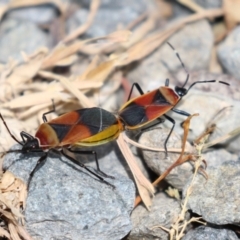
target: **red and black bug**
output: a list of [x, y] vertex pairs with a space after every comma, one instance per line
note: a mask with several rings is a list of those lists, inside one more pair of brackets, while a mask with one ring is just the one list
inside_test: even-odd
[[[94, 151], [87, 151], [77, 150], [73, 147], [80, 146], [93, 146], [103, 144], [116, 139], [123, 130], [127, 129], [132, 130], [140, 128], [156, 120], [161, 121], [160, 117], [164, 116], [168, 120], [173, 124], [168, 136], [165, 141], [164, 146], [167, 155], [167, 143], [175, 125], [175, 120], [166, 114], [170, 110], [185, 116], [190, 116], [190, 114], [184, 111], [174, 108], [178, 103], [188, 92], [195, 84], [217, 82], [216, 80], [197, 81], [192, 84], [186, 89], [185, 87], [189, 78], [189, 74], [185, 68], [183, 63], [178, 53], [176, 54], [187, 74], [187, 77], [182, 87], [177, 86], [174, 90], [169, 87], [169, 81], [167, 78], [165, 85], [157, 89], [145, 94], [141, 88], [137, 83], [133, 84], [127, 101], [119, 111], [117, 116], [101, 108], [86, 108], [70, 112], [50, 121], [47, 121], [46, 115], [56, 110], [55, 109], [46, 113], [42, 116], [44, 123], [41, 124], [34, 137], [26, 132], [20, 133], [23, 142], [21, 142], [14, 137], [0, 113], [0, 117], [12, 138], [22, 146], [21, 152], [25, 153], [32, 152], [40, 152], [43, 154], [30, 174], [28, 186], [34, 174], [45, 163], [48, 153], [48, 149], [57, 150], [71, 161], [82, 167], [102, 181], [110, 185], [102, 177], [95, 173], [82, 163], [69, 156], [64, 151], [65, 147], [71, 152], [82, 154], [94, 154], [98, 172], [107, 177], [110, 177], [102, 172], [99, 167], [97, 153]], [[132, 94], [134, 87], [136, 87], [141, 95], [133, 99], [129, 100]], [[219, 81], [219, 83], [229, 85], [228, 83]], [[175, 49], [169, 44], [173, 50]]]
[[100, 170], [96, 151], [87, 151], [77, 150], [73, 147], [80, 146], [94, 146], [106, 143], [118, 137], [118, 136], [122, 130], [122, 124], [118, 118], [113, 114], [103, 109], [95, 107], [96, 108], [89, 108], [81, 109], [64, 114], [57, 118], [47, 122], [46, 115], [56, 110], [55, 109], [44, 114], [42, 116], [44, 123], [40, 125], [34, 137], [33, 136], [23, 131], [20, 134], [23, 141], [21, 142], [14, 136], [13, 136], [1, 114], [0, 116], [11, 137], [22, 146], [21, 153], [38, 152], [43, 153], [34, 169], [31, 171], [28, 183], [28, 186], [34, 174], [46, 161], [49, 149], [57, 150], [71, 161], [82, 167], [102, 181], [110, 185], [111, 185], [100, 176], [91, 170], [85, 165], [64, 153], [64, 148], [67, 148], [70, 152], [82, 154], [94, 154], [97, 167], [97, 171], [106, 177], [111, 177], [104, 173]]
[[[170, 43], [168, 43], [170, 47], [174, 50], [182, 66], [185, 70], [187, 74], [187, 77], [182, 87], [176, 86], [174, 90], [169, 87], [169, 80], [167, 79], [164, 86], [162, 86], [158, 89], [145, 93], [143, 91], [138, 83], [133, 84], [130, 92], [128, 100], [121, 108], [118, 113], [120, 119], [124, 122], [125, 128], [132, 130], [143, 127], [147, 124], [152, 122], [157, 119], [157, 120], [162, 122], [163, 121], [159, 118], [163, 116], [168, 120], [173, 124], [168, 136], [165, 141], [164, 146], [167, 155], [167, 143], [172, 132], [175, 126], [175, 120], [166, 114], [170, 110], [174, 112], [188, 117], [188, 116], [192, 115], [184, 111], [175, 108], [179, 102], [188, 92], [194, 85], [201, 83], [209, 83], [218, 82], [222, 84], [229, 85], [228, 83], [222, 81], [210, 80], [201, 81], [197, 81], [193, 83], [187, 88], [186, 88], [189, 78], [189, 74], [184, 65], [179, 55]], [[132, 94], [134, 88], [135, 86], [141, 95], [138, 97], [129, 100]]]

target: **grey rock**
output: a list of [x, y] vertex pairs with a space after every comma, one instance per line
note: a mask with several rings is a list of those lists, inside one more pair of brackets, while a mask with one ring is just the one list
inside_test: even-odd
[[[191, 130], [189, 133], [189, 141], [194, 141], [198, 137], [212, 124], [216, 124], [215, 130], [211, 136], [210, 141], [229, 133], [238, 127], [239, 127], [240, 110], [239, 108], [240, 106], [239, 101], [235, 101], [223, 95], [220, 90], [216, 90], [216, 92], [210, 92], [206, 93], [194, 90], [191, 90], [181, 101], [177, 106], [177, 108], [185, 111], [191, 114], [199, 113], [199, 116], [192, 118], [190, 126]], [[225, 142], [220, 143], [226, 145], [226, 149], [235, 153], [239, 153], [240, 139], [239, 135]], [[180, 123], [187, 118], [179, 114], [174, 113], [170, 111], [168, 115], [174, 118], [177, 124], [176, 125], [175, 131], [179, 133], [182, 129], [179, 123]], [[220, 84], [212, 84], [220, 88], [225, 88], [229, 86], [227, 86]]]
[[[106, 0], [102, 0], [101, 3], [101, 8], [112, 9], [116, 9], [129, 7], [130, 8], [134, 11], [138, 12], [139, 14], [146, 10], [145, 8], [149, 3], [149, 1], [145, 0], [138, 1], [134, 0], [128, 0], [116, 1]], [[89, 8], [90, 4], [91, 3], [87, 0], [74, 0], [77, 2], [82, 6], [85, 8]]]
[[194, 0], [194, 2], [195, 2], [202, 7], [207, 9], [216, 8], [221, 8], [222, 6], [222, 2], [224, 1], [220, 0], [213, 0], [215, 1], [209, 0]]
[[232, 75], [236, 78], [240, 80], [240, 71], [239, 67], [240, 63], [240, 49], [239, 45], [240, 39], [240, 26], [238, 26], [230, 33], [229, 33], [225, 40], [220, 44], [217, 51], [220, 62], [226, 71]]
[[[168, 40], [173, 46], [180, 55], [181, 58], [189, 72], [194, 70], [207, 69], [209, 64], [210, 58], [211, 49], [213, 45], [213, 36], [212, 31], [210, 25], [206, 20], [202, 20], [185, 26], [171, 37]], [[136, 79], [144, 91], [149, 91], [157, 88], [164, 85], [166, 78], [169, 78], [171, 84], [172, 74], [178, 70], [181, 69], [183, 73], [183, 76], [180, 81], [180, 86], [182, 86], [186, 79], [187, 75], [182, 67], [180, 62], [172, 49], [165, 43], [150, 55], [140, 62], [138, 66], [128, 74], [128, 78], [132, 83], [136, 81]]]
[[22, 58], [19, 52], [23, 51], [28, 54], [32, 53], [41, 47], [50, 47], [50, 40], [48, 35], [34, 24], [30, 22], [13, 19], [9, 19], [4, 21], [0, 28], [0, 50], [1, 54], [0, 59], [1, 62], [7, 62], [9, 57], [13, 58], [22, 62]]
[[[211, 223], [220, 225], [225, 224], [239, 224], [240, 220], [240, 212], [239, 208], [240, 204], [239, 182], [240, 174], [240, 162], [232, 161], [228, 161], [217, 167], [208, 167], [206, 171], [208, 175], [208, 180], [203, 175], [199, 174], [196, 177], [192, 186], [192, 190], [189, 198], [187, 207], [196, 213], [203, 217], [204, 220]], [[188, 182], [184, 189], [183, 194], [185, 197], [186, 190], [191, 182]]]
[[[27, 201], [27, 206], [25, 212], [27, 229], [34, 239], [93, 239], [120, 239], [127, 235], [131, 228], [130, 212], [132, 211], [135, 195], [135, 187], [131, 180], [112, 170], [106, 173], [115, 177], [115, 179], [105, 178], [105, 180], [115, 186], [115, 189], [108, 185], [100, 181], [83, 169], [72, 163], [69, 160], [54, 153], [49, 153], [49, 156], [44, 166], [37, 171], [34, 175], [30, 185], [30, 189]], [[29, 173], [34, 167], [39, 158], [39, 154], [21, 154], [11, 153], [6, 156], [4, 162], [4, 168], [7, 168], [17, 176], [27, 180]], [[110, 159], [117, 165], [118, 159]], [[110, 151], [105, 149], [105, 154]], [[89, 156], [90, 159], [94, 156]], [[100, 166], [102, 167], [101, 159]]]
[[[175, 162], [176, 162], [180, 155], [180, 153], [174, 153], [168, 152], [168, 158], [165, 157], [165, 152], [157, 152], [146, 150], [142, 150], [143, 156], [145, 161], [149, 168], [159, 175], [160, 175], [166, 170]], [[184, 163], [179, 166], [174, 168], [165, 179], [169, 183], [176, 188], [182, 190], [183, 186], [185, 185], [189, 178], [192, 174], [193, 170], [192, 164], [188, 162]], [[142, 134], [139, 140], [140, 143], [145, 146], [157, 148], [164, 148], [164, 143], [169, 133], [170, 129], [166, 128], [154, 128], [151, 130], [147, 131]], [[182, 144], [182, 140], [179, 135], [173, 132], [170, 137], [167, 146], [169, 149], [172, 148], [181, 149]], [[186, 149], [190, 150], [192, 148], [188, 142]]]
[[177, 1], [172, 1], [172, 9], [173, 13], [171, 17], [173, 19], [185, 17], [190, 15], [191, 13], [192, 15], [192, 11], [183, 5], [181, 4]]
[[207, 164], [207, 167], [214, 167], [216, 168], [221, 165], [225, 162], [230, 160], [234, 161], [238, 161], [238, 155], [236, 154], [232, 154], [227, 151], [228, 150], [222, 149], [208, 149], [207, 152], [203, 153], [203, 160], [204, 158]]
[[212, 239], [221, 240], [237, 240], [239, 239], [235, 233], [233, 231], [225, 229], [216, 229], [209, 227], [201, 226], [197, 228], [188, 232], [187, 233], [182, 239], [183, 240], [205, 240], [214, 240]]
[[1, 0], [0, 3], [0, 5], [4, 5], [9, 3], [11, 1], [9, 0]]
[[154, 240], [158, 239], [165, 240], [169, 239], [169, 234], [159, 227], [155, 228], [152, 228], [158, 226], [163, 226], [169, 229], [171, 225], [176, 219], [181, 210], [179, 202], [175, 199], [167, 197], [164, 193], [159, 193], [154, 197], [153, 202], [152, 208], [150, 212], [142, 205], [138, 206], [132, 213], [131, 217], [133, 224], [133, 228], [127, 240], [136, 240], [143, 239]]
[[[112, 32], [118, 30], [119, 25], [125, 26], [138, 17], [142, 13], [147, 10], [148, 4], [143, 0], [139, 1], [133, 0], [131, 2], [123, 0], [125, 1], [106, 1], [102, 3], [97, 13], [93, 23], [91, 27], [87, 30], [86, 34], [91, 37], [98, 37], [106, 35]], [[87, 17], [89, 13], [89, 9], [84, 8], [77, 11], [68, 19], [67, 24], [67, 29], [68, 33], [72, 31], [78, 27], [86, 22]], [[87, 8], [89, 4], [89, 1], [87, 1]], [[85, 4], [82, 5], [85, 6]]]
[[50, 4], [48, 5], [42, 5], [30, 7], [23, 8], [19, 8], [11, 10], [8, 14], [8, 18], [16, 19], [25, 20], [38, 24], [44, 24], [49, 23], [54, 20], [57, 16], [57, 9], [53, 7], [55, 6]]

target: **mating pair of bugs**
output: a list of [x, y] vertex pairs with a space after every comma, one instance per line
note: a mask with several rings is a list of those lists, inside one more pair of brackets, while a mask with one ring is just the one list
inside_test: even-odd
[[[169, 80], [167, 79], [164, 86], [150, 92], [144, 93], [138, 83], [133, 84], [127, 101], [118, 112], [117, 116], [101, 108], [84, 108], [64, 114], [50, 121], [47, 121], [46, 115], [55, 111], [55, 108], [51, 111], [44, 113], [42, 117], [44, 123], [42, 123], [34, 136], [22, 131], [21, 134], [22, 142], [17, 139], [11, 132], [0, 113], [0, 116], [7, 130], [13, 139], [22, 146], [21, 153], [38, 152], [43, 154], [39, 159], [36, 165], [30, 174], [28, 182], [28, 187], [35, 172], [47, 161], [48, 150], [55, 149], [74, 163], [85, 169], [104, 183], [110, 185], [102, 176], [107, 177], [111, 177], [100, 170], [96, 151], [85, 151], [74, 149], [78, 146], [86, 146], [90, 147], [106, 143], [117, 138], [122, 131], [138, 129], [155, 120], [161, 121], [160, 117], [164, 116], [169, 121], [172, 123], [172, 127], [165, 141], [164, 146], [167, 155], [167, 143], [175, 125], [175, 120], [166, 114], [170, 110], [176, 113], [186, 116], [190, 116], [190, 114], [184, 111], [175, 108], [183, 96], [185, 96], [194, 85], [200, 83], [209, 83], [218, 82], [214, 80], [196, 81], [187, 88], [185, 88], [189, 78], [189, 74], [185, 68], [183, 63], [177, 51], [176, 54], [187, 74], [187, 77], [182, 87], [175, 86], [175, 90], [169, 87]], [[70, 156], [63, 151], [66, 147], [70, 152], [82, 154], [93, 154], [95, 158], [98, 174], [94, 172], [85, 165]], [[141, 95], [138, 97], [130, 99], [134, 88], [135, 86]], [[219, 83], [229, 85], [228, 83], [219, 81]], [[168, 43], [173, 50], [175, 49]], [[6, 153], [15, 151], [11, 150]]]

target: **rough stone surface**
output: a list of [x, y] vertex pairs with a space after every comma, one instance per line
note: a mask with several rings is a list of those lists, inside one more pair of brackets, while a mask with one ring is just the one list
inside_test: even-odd
[[[159, 175], [160, 175], [166, 170], [175, 162], [176, 162], [179, 157], [180, 153], [171, 153], [171, 151], [168, 152], [168, 158], [165, 157], [165, 152], [157, 152], [145, 150], [142, 150], [143, 156], [145, 161], [149, 168]], [[185, 185], [189, 178], [192, 174], [193, 170], [192, 163], [187, 162], [173, 169], [165, 179], [169, 183], [176, 188], [182, 190], [183, 186]], [[166, 139], [169, 133], [169, 129], [165, 128], [164, 129], [157, 128], [150, 130], [143, 133], [140, 138], [139, 141], [142, 145], [157, 148], [163, 148]], [[173, 148], [179, 149], [181, 151], [182, 140], [179, 135], [178, 136], [174, 131], [171, 135], [167, 145], [168, 149]], [[187, 143], [186, 149], [191, 149], [190, 143]]]
[[8, 14], [8, 18], [24, 20], [30, 21], [37, 24], [45, 24], [50, 22], [54, 20], [57, 16], [57, 9], [53, 7], [55, 6], [50, 4], [48, 5], [43, 5], [30, 7], [14, 9], [9, 12]]
[[0, 53], [1, 51], [0, 60], [2, 62], [7, 62], [10, 56], [16, 60], [22, 61], [23, 60], [20, 53], [22, 51], [26, 52], [27, 54], [31, 54], [39, 48], [44, 46], [46, 47], [50, 47], [50, 41], [49, 36], [45, 33], [33, 23], [25, 21], [14, 19], [8, 19], [1, 24], [0, 29]]
[[[213, 43], [213, 38], [212, 31], [209, 24], [206, 20], [202, 20], [186, 26], [177, 32], [171, 37], [168, 40], [174, 47], [180, 55], [182, 60], [189, 71], [199, 70], [207, 68], [210, 60], [210, 54]], [[145, 92], [158, 88], [164, 85], [166, 78], [169, 78], [171, 84], [172, 74], [180, 69], [184, 72], [182, 79], [180, 81], [182, 86], [185, 81], [187, 76], [182, 67], [180, 62], [172, 49], [166, 44], [164, 44], [151, 54], [142, 61], [129, 73], [127, 77], [132, 83], [137, 81]]]
[[[239, 190], [240, 170], [240, 161], [226, 161], [221, 165], [217, 167], [208, 167], [206, 171], [208, 175], [208, 180], [200, 174], [197, 175], [192, 187], [192, 191], [189, 199], [187, 207], [195, 213], [196, 213], [203, 217], [204, 220], [211, 223], [220, 225], [227, 224], [239, 224], [240, 220], [240, 194]], [[186, 191], [190, 182], [184, 188], [183, 194], [185, 197]]]
[[[105, 8], [110, 10], [115, 9], [125, 8], [131, 6], [131, 9], [134, 11], [138, 12], [139, 14], [143, 12], [142, 11], [146, 10], [145, 8], [147, 5], [149, 1], [147, 0], [143, 0], [139, 1], [135, 0], [126, 0], [118, 1], [106, 0], [102, 0], [101, 3], [101, 8]], [[80, 3], [84, 8], [89, 8], [90, 4], [91, 3], [87, 0], [81, 0]]]
[[[117, 30], [121, 26], [126, 26], [132, 21], [136, 19], [140, 14], [144, 12], [149, 5], [149, 3], [147, 4], [145, 0], [138, 1], [134, 0], [130, 2], [125, 0], [121, 1], [115, 2], [108, 1], [102, 2], [91, 27], [87, 31], [86, 35], [93, 37], [98, 37], [106, 35], [112, 32]], [[89, 1], [87, 1], [86, 4], [81, 4], [88, 8], [83, 8], [75, 12], [72, 17], [68, 19], [67, 28], [68, 32], [70, 32], [77, 27], [85, 23], [89, 13]]]
[[239, 159], [238, 155], [236, 154], [232, 154], [227, 151], [228, 150], [222, 149], [208, 149], [207, 151], [203, 153], [203, 160], [204, 158], [207, 164], [207, 167], [214, 167], [216, 168], [221, 165], [225, 162], [230, 160], [234, 161], [238, 161]]
[[237, 240], [239, 239], [236, 234], [232, 231], [231, 230], [214, 228], [202, 226], [199, 227], [193, 230], [191, 230], [181, 239], [184, 240], [206, 240], [215, 240], [213, 239], [220, 240]]
[[[135, 194], [135, 188], [133, 182], [122, 174], [116, 172], [112, 169], [106, 173], [115, 177], [115, 179], [105, 178], [105, 180], [115, 186], [115, 189], [108, 185], [100, 181], [83, 169], [72, 163], [69, 160], [54, 153], [50, 153], [45, 165], [36, 172], [30, 184], [30, 190], [27, 201], [27, 206], [25, 211], [26, 221], [26, 226], [31, 236], [37, 239], [80, 239], [110, 239], [120, 239], [127, 235], [131, 228], [130, 212], [132, 211]], [[17, 176], [27, 179], [31, 170], [35, 166], [36, 162], [39, 158], [39, 154], [19, 154], [13, 153], [7, 155], [4, 162], [4, 168], [7, 168]], [[113, 159], [114, 154], [108, 157], [119, 167], [122, 163], [117, 163], [117, 159]], [[103, 167], [100, 159], [100, 165], [105, 172]], [[94, 157], [89, 155], [89, 159]]]
[[[216, 124], [216, 128], [211, 136], [210, 140], [212, 140], [222, 136], [239, 127], [240, 110], [239, 109], [240, 106], [239, 101], [233, 101], [227, 97], [223, 96], [217, 92], [213, 92], [205, 93], [199, 91], [191, 90], [181, 101], [177, 106], [177, 108], [185, 111], [191, 114], [195, 113], [199, 113], [199, 116], [192, 118], [190, 128], [192, 129], [189, 133], [189, 141], [193, 141], [205, 131], [207, 127], [211, 126], [212, 124]], [[240, 139], [239, 134], [237, 137], [230, 139], [227, 143], [226, 149], [234, 152], [239, 153]], [[167, 114], [174, 118], [177, 124], [176, 125], [175, 131], [179, 133], [182, 129], [180, 123], [186, 119], [184, 116], [174, 113], [171, 111]], [[220, 85], [219, 83], [214, 85]], [[224, 87], [228, 86], [222, 85]]]
[[232, 32], [228, 34], [227, 38], [219, 45], [218, 50], [218, 57], [222, 65], [226, 70], [226, 71], [232, 75], [236, 78], [240, 80], [240, 67], [239, 69], [240, 61], [240, 48], [239, 44], [240, 38], [240, 26], [237, 26]]
[[215, 1], [209, 0], [194, 0], [194, 2], [195, 2], [204, 8], [208, 9], [213, 8], [221, 8], [222, 4], [223, 1], [221, 0], [213, 0]]
[[132, 213], [131, 217], [133, 224], [133, 228], [127, 240], [135, 240], [144, 239], [153, 240], [158, 239], [165, 240], [169, 239], [169, 234], [160, 228], [152, 228], [156, 226], [161, 226], [169, 228], [174, 221], [177, 217], [181, 210], [180, 205], [178, 201], [172, 198], [167, 197], [164, 193], [159, 193], [161, 194], [157, 194], [153, 200], [152, 208], [150, 212], [142, 205], [138, 206]]

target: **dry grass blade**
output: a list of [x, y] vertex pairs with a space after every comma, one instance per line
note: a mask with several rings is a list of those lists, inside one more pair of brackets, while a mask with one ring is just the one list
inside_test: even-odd
[[23, 227], [18, 224], [23, 222], [23, 216], [21, 212], [21, 208], [22, 208], [26, 201], [26, 194], [27, 196], [26, 186], [23, 181], [17, 178], [11, 173], [7, 171], [2, 176], [0, 183], [0, 212], [1, 216], [4, 221], [8, 226], [8, 231], [0, 228], [0, 235], [8, 237], [10, 239], [22, 239], [21, 237], [27, 240], [31, 240], [31, 238]]
[[127, 43], [122, 44], [123, 47], [128, 48], [134, 44], [138, 42], [146, 36], [149, 32], [153, 30], [157, 22], [159, 15], [159, 13], [157, 12], [151, 12], [147, 14], [145, 14], [141, 17], [147, 17], [147, 20], [136, 29], [133, 33], [130, 39]]
[[223, 3], [223, 8], [225, 17], [225, 21], [226, 25], [228, 31], [231, 31], [236, 25], [240, 23], [240, 17], [239, 13], [240, 5], [240, 1], [238, 0], [224, 0]]
[[108, 76], [114, 71], [116, 63], [116, 59], [112, 59], [114, 60], [107, 61], [102, 63], [98, 66], [95, 68], [91, 70], [86, 74], [85, 75], [85, 79], [83, 80], [87, 80], [89, 81], [94, 80], [102, 82], [105, 81]]
[[17, 231], [20, 236], [25, 240], [34, 240], [32, 238], [26, 230], [25, 228], [20, 225], [17, 225], [16, 228]]
[[61, 43], [58, 44], [47, 57], [43, 60], [42, 64], [41, 69], [46, 69], [54, 66], [58, 64], [58, 62], [59, 62], [68, 57], [78, 52], [80, 48], [84, 46], [84, 41], [77, 41], [67, 46]]
[[[165, 152], [165, 149], [163, 148], [155, 148], [146, 146], [134, 141], [131, 139], [125, 134], [123, 136], [125, 142], [126, 142], [132, 145], [142, 149], [147, 150], [159, 152]], [[178, 148], [180, 149], [174, 148], [168, 148], [168, 152], [179, 153], [183, 152], [182, 151], [182, 149]]]
[[117, 140], [118, 145], [130, 168], [133, 175], [138, 188], [139, 193], [144, 203], [148, 210], [150, 210], [152, 204], [151, 195], [152, 197], [155, 191], [153, 186], [146, 178], [142, 173], [137, 164], [131, 151], [128, 146], [124, 141], [124, 140], [121, 133], [119, 137]]
[[75, 87], [68, 79], [59, 75], [48, 72], [41, 71], [41, 75], [44, 75], [50, 78], [52, 78], [58, 80], [64, 87], [66, 89], [74, 95], [80, 102], [82, 106], [86, 106], [91, 107], [95, 105], [91, 104], [87, 97], [76, 88]]
[[8, 5], [4, 5], [0, 7], [0, 20], [2, 20], [2, 19], [5, 14], [9, 9], [9, 6]]
[[196, 160], [194, 162], [194, 169], [195, 167], [194, 173], [192, 177], [191, 183], [190, 183], [188, 188], [187, 189], [184, 200], [182, 206], [181, 204], [182, 209], [175, 222], [172, 224], [170, 229], [165, 228], [162, 226], [155, 226], [151, 229], [158, 228], [160, 228], [168, 232], [170, 236], [170, 240], [175, 240], [173, 239], [180, 240], [184, 235], [188, 225], [193, 222], [197, 222], [201, 224], [207, 224], [204, 222], [199, 220], [202, 218], [194, 218], [194, 217], [189, 220], [187, 220], [186, 214], [188, 210], [187, 205], [190, 194], [191, 195], [193, 183], [198, 172], [202, 164], [203, 160], [202, 156], [201, 155], [202, 151], [202, 147], [204, 143], [204, 141], [208, 138], [205, 136], [206, 138], [203, 138], [199, 145], [195, 145], [198, 152], [198, 156]]
[[31, 61], [15, 67], [9, 76], [7, 76], [6, 81], [13, 86], [16, 86], [20, 84], [20, 83], [24, 83], [28, 81], [34, 77], [36, 75], [40, 68], [42, 63], [42, 60], [43, 56], [38, 56], [34, 59], [31, 59]]
[[15, 224], [14, 224], [11, 222], [8, 223], [8, 228], [10, 232], [11, 238], [11, 239], [16, 240], [21, 240], [21, 238], [20, 238], [16, 229]]
[[[66, 45], [63, 43], [59, 43], [52, 51], [44, 60], [42, 64], [41, 69], [46, 69], [54, 66], [64, 59], [80, 51], [84, 52], [84, 53], [88, 54], [87, 52], [89, 48], [94, 48], [93, 53], [90, 50], [90, 54], [94, 54], [100, 53], [105, 47], [106, 49], [106, 44], [120, 43], [129, 39], [130, 33], [128, 30], [121, 30], [123, 31], [118, 31], [111, 34], [110, 35], [97, 38], [88, 39], [84, 41], [76, 41], [68, 45]], [[103, 48], [99, 47], [99, 42], [101, 39], [101, 43], [105, 41]], [[97, 51], [95, 50], [94, 45], [92, 46], [91, 47], [90, 43], [94, 43], [97, 47]]]
[[36, 106], [39, 105], [45, 104], [47, 106], [51, 105], [51, 100], [53, 99], [57, 101], [59, 99], [61, 99], [61, 93], [57, 91], [47, 91], [45, 92], [44, 92], [29, 94], [28, 95], [19, 97], [12, 100], [3, 104], [2, 106], [5, 107], [13, 109], [17, 108], [28, 107], [34, 105], [39, 108], [36, 109], [42, 109], [43, 106]]
[[87, 79], [87, 75], [94, 69], [97, 67], [99, 62], [100, 62], [100, 58], [99, 55], [96, 55], [88, 65], [84, 72], [78, 77], [78, 80], [82, 82], [83, 81]]
[[6, 174], [3, 174], [0, 185], [0, 189], [3, 191], [7, 189], [8, 187], [14, 183], [15, 179], [15, 177], [11, 172], [7, 171], [7, 172], [4, 173]]
[[87, 19], [85, 23], [69, 35], [65, 38], [64, 38], [63, 42], [65, 43], [73, 40], [77, 37], [83, 34], [92, 24], [95, 17], [97, 13], [97, 11], [100, 5], [100, 0], [92, 0], [90, 6], [90, 14], [89, 14]]
[[8, 230], [7, 232], [4, 228], [0, 227], [0, 237], [4, 237], [8, 239], [10, 239], [11, 238], [9, 232], [8, 234]]
[[77, 54], [73, 54], [73, 55], [67, 57], [57, 62], [55, 66], [58, 67], [63, 67], [70, 66], [75, 62], [76, 62], [78, 58]]
[[187, 140], [188, 133], [189, 131], [190, 121], [192, 117], [197, 116], [199, 115], [197, 114], [193, 114], [186, 119], [183, 124], [184, 132], [182, 150], [180, 155], [176, 162], [173, 163], [162, 175], [153, 182], [154, 187], [155, 186], [167, 176], [172, 170], [173, 169], [177, 166], [187, 161], [192, 159], [192, 155], [188, 155], [184, 156], [185, 151], [185, 147]]
[[232, 131], [228, 133], [223, 136], [220, 137], [216, 139], [211, 141], [211, 142], [204, 144], [203, 149], [206, 149], [221, 142], [225, 141], [234, 137], [240, 134], [240, 127], [235, 128], [233, 131]]
[[130, 30], [140, 23], [141, 22], [145, 20], [148, 16], [150, 14], [147, 12], [145, 12], [140, 15], [134, 20], [129, 24], [128, 25], [126, 28], [126, 29]]
[[[172, 170], [173, 169], [177, 166], [187, 161], [192, 159], [193, 157], [192, 155], [188, 155], [184, 156], [183, 155], [185, 151], [185, 147], [189, 130], [190, 121], [192, 117], [197, 116], [198, 116], [198, 114], [194, 114], [190, 116], [185, 120], [183, 125], [184, 129], [183, 143], [181, 153], [179, 157], [176, 162], [175, 162], [160, 176], [153, 182], [153, 186], [155, 186], [167, 176]], [[142, 201], [141, 197], [137, 196], [135, 200], [135, 207]]]
[[142, 59], [151, 53], [157, 48], [174, 33], [183, 27], [187, 24], [204, 18], [211, 17], [218, 17], [223, 15], [223, 10], [221, 9], [216, 9], [212, 10], [206, 10], [200, 13], [197, 13], [190, 16], [182, 19], [165, 30], [159, 33], [156, 33], [146, 38], [129, 49], [119, 57], [120, 60], [118, 64], [120, 66], [124, 66], [134, 61], [136, 61]]

